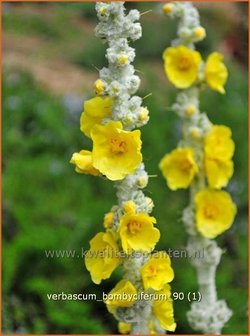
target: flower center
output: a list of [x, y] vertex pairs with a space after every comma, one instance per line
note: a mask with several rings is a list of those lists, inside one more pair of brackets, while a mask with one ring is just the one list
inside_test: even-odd
[[121, 141], [115, 138], [111, 138], [110, 143], [110, 149], [113, 154], [120, 154], [125, 152], [126, 150], [126, 143], [125, 141]]
[[218, 214], [218, 210], [215, 205], [209, 204], [204, 208], [204, 216], [209, 219], [214, 219]]
[[185, 172], [187, 172], [192, 166], [192, 165], [189, 160], [185, 159], [182, 159], [179, 164], [180, 169]]
[[216, 145], [219, 145], [217, 146], [221, 145], [222, 141], [223, 140], [219, 137], [217, 137], [216, 140]]
[[131, 234], [134, 234], [140, 231], [141, 229], [141, 223], [135, 220], [131, 221], [128, 224], [128, 228]]
[[179, 61], [178, 65], [178, 69], [182, 71], [184, 70], [188, 70], [186, 69], [190, 68], [190, 59], [187, 57], [183, 56]]
[[157, 270], [154, 266], [150, 265], [149, 268], [149, 277], [153, 277], [157, 275]]

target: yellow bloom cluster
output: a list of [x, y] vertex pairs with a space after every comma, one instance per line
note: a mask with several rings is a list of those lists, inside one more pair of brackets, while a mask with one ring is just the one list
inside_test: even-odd
[[210, 54], [204, 65], [204, 63], [199, 52], [190, 49], [185, 46], [181, 45], [176, 47], [170, 47], [165, 50], [163, 54], [165, 72], [170, 82], [178, 88], [183, 89], [189, 88], [190, 86], [199, 84], [203, 82], [209, 85], [212, 89], [221, 93], [225, 93], [224, 86], [227, 80], [228, 74], [227, 68], [223, 62], [223, 56], [217, 52]]
[[80, 128], [83, 133], [92, 139], [93, 143], [93, 148], [92, 152], [83, 150], [78, 153], [74, 153], [70, 161], [71, 163], [76, 165], [76, 172], [81, 173], [95, 175], [104, 175], [109, 179], [114, 181], [123, 179], [127, 175], [133, 173], [142, 161], [140, 132], [139, 130], [131, 131], [124, 131], [121, 122], [109, 121], [107, 123], [103, 124], [104, 119], [110, 117], [112, 112], [112, 99], [108, 97], [94, 97], [84, 103], [84, 111], [81, 116], [80, 123]]
[[[160, 233], [158, 229], [153, 226], [156, 222], [155, 217], [151, 217], [145, 213], [136, 213], [134, 209], [131, 207], [132, 201], [130, 205], [131, 209], [127, 213], [124, 209], [124, 214], [121, 216], [117, 232], [112, 229], [112, 222], [115, 214], [112, 211], [106, 214], [104, 218], [104, 226], [107, 230], [106, 233], [98, 233], [90, 242], [90, 249], [85, 259], [85, 263], [87, 268], [91, 274], [93, 282], [100, 283], [102, 279], [107, 279], [118, 265], [121, 259], [118, 245], [122, 246], [122, 251], [129, 256], [134, 251], [150, 253], [154, 248], [160, 237]], [[127, 209], [129, 204], [125, 204]], [[120, 243], [118, 244], [118, 239]]]
[[[233, 165], [232, 158], [234, 151], [234, 143], [231, 137], [231, 129], [222, 125], [213, 125], [204, 139], [204, 162], [205, 172], [210, 188], [220, 189], [226, 186], [233, 173]], [[165, 178], [170, 189], [175, 190], [182, 188], [184, 189], [189, 187], [199, 172], [199, 168], [195, 158], [195, 154], [193, 148], [189, 147], [187, 148], [177, 148], [170, 153], [165, 155], [160, 162], [159, 166]]]
[[[85, 257], [85, 265], [91, 275], [92, 281], [97, 284], [100, 284], [102, 280], [109, 278], [114, 270], [127, 258], [135, 251], [149, 254], [154, 248], [160, 237], [160, 233], [158, 229], [154, 227], [156, 220], [145, 213], [137, 213], [134, 201], [126, 201], [123, 206], [124, 213], [120, 219], [118, 228], [116, 231], [112, 229], [112, 225], [114, 218], [114, 214], [112, 211], [106, 214], [104, 218], [104, 226], [107, 232], [98, 232], [90, 242], [90, 248]], [[169, 283], [173, 280], [174, 274], [169, 257], [166, 252], [163, 251], [152, 254], [140, 268], [140, 273], [142, 285], [145, 292], [153, 290], [158, 296], [151, 299], [152, 303], [152, 310], [154, 318], [158, 320], [162, 328], [171, 331], [175, 329], [175, 324], [173, 314], [173, 307]], [[134, 305], [138, 299], [139, 292], [138, 289], [131, 281], [122, 279], [108, 295], [109, 298], [105, 302], [109, 311], [115, 315], [117, 308], [124, 307], [130, 307]], [[126, 323], [119, 323], [119, 329], [121, 333], [129, 332], [131, 325]], [[150, 329], [154, 331], [154, 320], [149, 320]], [[125, 256], [121, 257], [125, 252]], [[165, 294], [165, 300], [164, 295], [158, 294]]]
[[[176, 101], [171, 108], [182, 120], [182, 137], [176, 149], [165, 155], [159, 163], [159, 167], [170, 189], [173, 190], [190, 188], [190, 204], [183, 210], [182, 220], [189, 237], [187, 245], [187, 250], [192, 253], [198, 249], [203, 249], [206, 261], [202, 260], [190, 261], [196, 269], [199, 289], [202, 293], [202, 300], [198, 302], [193, 302], [187, 316], [190, 325], [195, 331], [207, 334], [221, 334], [223, 327], [232, 315], [232, 311], [228, 308], [225, 301], [217, 299], [217, 292], [215, 284], [215, 271], [222, 254], [222, 250], [213, 239], [230, 228], [233, 223], [237, 210], [235, 205], [229, 193], [220, 189], [226, 187], [233, 174], [234, 166], [232, 159], [235, 148], [230, 128], [223, 125], [213, 125], [209, 119], [206, 113], [200, 113], [199, 106], [199, 93], [207, 86], [221, 94], [225, 93], [225, 86], [228, 76], [228, 71], [224, 63], [223, 56], [218, 52], [213, 52], [204, 61], [201, 55], [195, 48], [195, 43], [205, 38], [206, 32], [200, 23], [198, 10], [189, 2], [178, 2], [168, 3], [163, 6], [163, 12], [171, 18], [178, 18], [177, 38], [172, 42], [172, 46], [165, 49], [163, 53], [164, 67], [167, 78], [176, 88], [181, 89], [177, 95]], [[161, 284], [152, 277], [148, 279], [146, 272], [143, 279], [145, 284], [149, 283], [155, 288]], [[161, 262], [156, 266], [161, 267]], [[167, 278], [167, 271], [164, 276]]]
[[[191, 104], [186, 107], [183, 117], [189, 117], [189, 133], [193, 140], [180, 143], [180, 147], [165, 155], [160, 162], [159, 166], [170, 190], [184, 189], [188, 188], [194, 183], [198, 182], [202, 176], [206, 177], [208, 188], [204, 187], [195, 197], [194, 201], [196, 212], [196, 228], [199, 233], [205, 237], [210, 238], [214, 238], [226, 230], [232, 225], [236, 212], [236, 208], [231, 199], [230, 195], [223, 191], [217, 190], [227, 186], [228, 182], [232, 176], [234, 167], [232, 159], [234, 152], [234, 143], [231, 137], [231, 129], [222, 125], [211, 125], [206, 132], [195, 125], [198, 113], [196, 106]], [[203, 61], [199, 52], [183, 45], [168, 48], [163, 52], [164, 68], [167, 76], [170, 82], [180, 89], [188, 89], [192, 86], [198, 88], [205, 82], [210, 88], [221, 93], [225, 93], [224, 86], [227, 80], [228, 74], [227, 68], [223, 62], [223, 56], [217, 52], [210, 54], [206, 62]], [[165, 4], [163, 10], [166, 14], [170, 14], [174, 8], [172, 4]], [[205, 37], [205, 31], [201, 26], [194, 29], [196, 34]], [[226, 208], [227, 209], [226, 216], [224, 213]], [[199, 144], [195, 145], [195, 141]]]
[[[165, 252], [161, 252], [162, 255], [157, 257], [160, 260], [152, 262], [152, 259], [142, 267], [141, 272], [149, 277], [153, 277], [157, 283], [157, 289], [150, 286], [149, 287], [144, 285], [144, 289], [155, 289], [152, 301], [152, 310], [153, 314], [151, 318], [148, 322], [148, 326], [151, 334], [156, 334], [155, 327], [155, 322], [159, 323], [162, 328], [169, 331], [174, 331], [176, 327], [173, 314], [173, 303], [171, 297], [171, 289], [169, 283], [173, 278], [173, 271], [170, 265], [170, 261]], [[108, 294], [108, 298], [105, 302], [110, 313], [115, 314], [118, 307], [131, 307], [136, 303], [136, 299], [139, 294], [137, 288], [128, 280], [121, 280]], [[130, 332], [131, 328], [131, 323], [123, 323], [119, 322], [118, 328], [121, 333], [126, 334]], [[152, 256], [153, 260], [157, 256]], [[149, 269], [152, 268], [152, 271]]]
[[[104, 119], [112, 116], [112, 98], [99, 96], [84, 102], [84, 111], [80, 117], [81, 131], [93, 141], [93, 147], [92, 152], [85, 150], [73, 154], [70, 162], [75, 165], [77, 173], [90, 174], [95, 176], [104, 175], [111, 180], [122, 180], [129, 174], [133, 173], [142, 161], [140, 131], [127, 131], [123, 129], [121, 122], [111, 120], [103, 123]], [[85, 257], [85, 265], [91, 276], [93, 283], [100, 284], [104, 280], [109, 278], [113, 272], [123, 261], [121, 253], [125, 253], [128, 257], [135, 251], [150, 253], [154, 248], [160, 237], [160, 231], [155, 227], [156, 219], [143, 212], [137, 213], [137, 206], [131, 199], [122, 204], [123, 213], [120, 217], [118, 227], [114, 229], [115, 214], [112, 210], [105, 215], [103, 225], [106, 231], [97, 233], [90, 241], [90, 248]], [[174, 277], [169, 258], [165, 252], [159, 256], [153, 255], [140, 269], [141, 281], [145, 290], [164, 291], [168, 290], [169, 303], [154, 299], [152, 311], [153, 316], [158, 320], [162, 328], [169, 330], [175, 330], [175, 325], [173, 314], [173, 307], [171, 299], [170, 287], [165, 287]], [[131, 299], [132, 295], [138, 293], [137, 289], [129, 280], [121, 280], [111, 292], [109, 296], [116, 294], [129, 294], [130, 299], [125, 299], [107, 300], [106, 303], [109, 311], [115, 315], [117, 308], [133, 306], [138, 299]], [[121, 332], [129, 332], [131, 325], [120, 321], [119, 328]], [[139, 188], [146, 187], [148, 178], [142, 176], [138, 181]], [[101, 81], [96, 81], [95, 86], [96, 93], [100, 93], [103, 88]], [[144, 108], [142, 112], [142, 118], [148, 118], [148, 110]], [[148, 326], [150, 330], [154, 331], [154, 321], [150, 320]], [[149, 202], [147, 197], [144, 202]]]
[[[150, 330], [150, 334], [157, 334], [156, 329], [156, 323], [159, 323], [161, 327], [165, 330], [170, 331], [175, 331], [176, 325], [173, 314], [173, 305], [171, 297], [171, 287], [167, 284], [162, 287], [162, 289], [156, 292], [157, 297], [153, 300], [152, 304], [153, 318], [148, 321], [148, 329]], [[132, 283], [128, 284], [121, 281], [109, 294], [116, 294], [120, 293], [121, 287], [123, 284], [123, 293], [130, 294], [133, 292], [131, 284]], [[118, 325], [119, 332], [123, 334], [128, 334], [131, 330], [131, 323], [126, 323], [120, 322]], [[115, 309], [115, 303], [111, 304], [106, 302], [108, 306], [108, 310], [113, 313]], [[131, 303], [127, 302], [127, 306]]]
[[[195, 178], [199, 176], [199, 171], [204, 169], [205, 173], [210, 189], [203, 190], [195, 196], [196, 214], [196, 223], [197, 229], [204, 237], [213, 238], [222, 233], [232, 225], [236, 212], [236, 208], [231, 199], [229, 193], [213, 190], [220, 189], [226, 186], [233, 173], [233, 165], [232, 158], [234, 151], [234, 143], [231, 137], [231, 129], [222, 125], [214, 125], [207, 134], [204, 139], [204, 159], [200, 164], [200, 168], [194, 157], [195, 155], [193, 148], [178, 148], [169, 153], [164, 156], [159, 165], [163, 175], [165, 178], [170, 189], [175, 190], [182, 188], [188, 188], [193, 182]], [[225, 207], [227, 210], [227, 215], [223, 215]]]

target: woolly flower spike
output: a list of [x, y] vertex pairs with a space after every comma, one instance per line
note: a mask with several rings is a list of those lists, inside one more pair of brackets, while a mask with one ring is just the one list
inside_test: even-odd
[[90, 134], [93, 127], [97, 124], [101, 124], [104, 118], [105, 118], [111, 115], [112, 107], [112, 99], [108, 97], [104, 98], [99, 97], [95, 97], [91, 99], [84, 102], [84, 110], [81, 116], [80, 123], [80, 128], [83, 133], [90, 138]]
[[[200, 249], [204, 250], [205, 260], [190, 261], [197, 270], [199, 287], [202, 292], [202, 301], [191, 303], [191, 309], [187, 314], [190, 325], [194, 330], [207, 334], [221, 334], [222, 328], [229, 319], [232, 313], [223, 300], [218, 300], [215, 282], [215, 271], [222, 255], [222, 251], [215, 242], [211, 240], [231, 227], [236, 213], [236, 207], [228, 193], [217, 190], [226, 186], [233, 173], [233, 163], [232, 158], [234, 151], [234, 143], [231, 137], [231, 130], [225, 126], [212, 124], [205, 113], [200, 113], [199, 106], [199, 95], [205, 83], [212, 89], [225, 94], [224, 86], [228, 76], [227, 69], [223, 62], [223, 56], [217, 52], [212, 53], [208, 58], [205, 64], [202, 60], [200, 55], [195, 49], [195, 43], [202, 40], [206, 35], [205, 29], [200, 25], [199, 14], [191, 2], [177, 1], [164, 5], [163, 10], [169, 17], [178, 19], [177, 38], [171, 43], [172, 47], [165, 50], [164, 55], [164, 63], [165, 71], [171, 83], [183, 90], [178, 93], [176, 101], [172, 107], [173, 111], [182, 119], [182, 136], [177, 149], [166, 155], [160, 162], [160, 168], [170, 189], [186, 188], [190, 187], [190, 204], [183, 210], [182, 221], [189, 236], [187, 248], [190, 252]], [[162, 328], [164, 322], [159, 318]]]
[[84, 174], [88, 174], [96, 176], [100, 175], [100, 172], [96, 169], [93, 166], [92, 156], [92, 152], [86, 150], [82, 150], [78, 153], [74, 153], [71, 158], [70, 163], [71, 163], [76, 165], [76, 169], [75, 167], [76, 172]]
[[104, 175], [106, 175], [109, 179], [114, 181], [123, 179], [127, 175], [133, 173], [142, 161], [140, 131], [136, 130], [131, 132], [122, 130], [122, 123], [111, 121], [104, 125], [96, 125], [91, 132], [91, 137], [93, 141], [93, 166], [97, 169]]
[[161, 290], [165, 284], [170, 282], [172, 281], [174, 277], [174, 273], [172, 268], [171, 265], [170, 259], [166, 252], [162, 251], [163, 252], [154, 253], [151, 257], [147, 263], [145, 263], [141, 269], [141, 274], [144, 286], [146, 290], [150, 288], [156, 290]]
[[86, 267], [90, 273], [93, 283], [100, 284], [103, 279], [108, 279], [114, 270], [116, 269], [120, 262], [118, 245], [117, 244], [115, 235], [111, 232], [99, 232], [90, 242], [90, 249], [87, 254], [85, 258], [85, 263]]
[[159, 322], [162, 328], [168, 331], [175, 331], [176, 325], [173, 315], [173, 305], [171, 297], [171, 292], [170, 287], [168, 284], [164, 286], [162, 290], [157, 292], [158, 298], [159, 299], [154, 300], [153, 303], [153, 312], [155, 316]]
[[121, 217], [120, 221], [119, 230], [123, 250], [128, 254], [132, 253], [133, 250], [138, 251], [150, 252], [154, 248], [160, 237], [160, 231], [152, 225], [157, 222], [154, 217], [150, 217], [148, 214], [144, 213], [134, 214], [136, 213], [127, 213]]
[[[153, 311], [153, 302], [143, 298], [144, 292], [143, 284], [153, 288], [162, 289], [164, 284], [172, 280], [173, 273], [168, 256], [162, 254], [159, 260], [155, 261], [149, 257], [160, 237], [160, 231], [153, 226], [156, 222], [155, 218], [150, 216], [154, 205], [152, 199], [145, 196], [142, 190], [147, 186], [149, 177], [143, 165], [141, 150], [142, 145], [140, 132], [137, 128], [146, 124], [149, 119], [149, 112], [147, 107], [142, 106], [143, 99], [138, 96], [133, 96], [140, 86], [140, 79], [135, 73], [132, 63], [136, 55], [135, 50], [129, 46], [130, 40], [134, 41], [141, 37], [141, 27], [139, 22], [140, 14], [138, 10], [131, 10], [126, 14], [124, 2], [114, 2], [96, 2], [96, 9], [99, 22], [95, 30], [96, 35], [106, 42], [108, 46], [105, 54], [108, 64], [99, 71], [99, 77], [94, 84], [95, 97], [85, 101], [80, 121], [80, 129], [87, 136], [91, 138], [93, 145], [92, 152], [84, 150], [73, 154], [70, 162], [76, 165], [76, 172], [104, 176], [115, 182], [114, 186], [117, 190], [117, 202], [104, 217], [103, 224], [105, 231], [97, 233], [90, 241], [90, 248], [85, 257], [85, 264], [94, 283], [99, 284], [104, 280], [109, 278], [114, 270], [120, 265], [124, 274], [123, 278], [107, 296], [104, 301], [108, 309], [119, 322], [118, 328], [121, 333], [142, 334], [157, 333], [162, 334], [165, 326], [169, 331], [173, 329], [173, 314], [172, 303], [158, 307], [157, 301], [154, 302], [155, 315]], [[152, 269], [152, 278], [150, 279], [150, 269]]]
[[207, 83], [212, 89], [224, 94], [225, 92], [224, 86], [227, 80], [228, 76], [228, 72], [226, 67], [223, 62], [223, 55], [217, 52], [212, 52], [214, 53], [210, 54], [207, 60], [205, 67], [205, 79]]
[[184, 46], [179, 46], [175, 48], [168, 48], [164, 51], [163, 55], [164, 63], [164, 68], [170, 82], [174, 84], [178, 88], [184, 89], [190, 87], [197, 79], [198, 75], [199, 67], [202, 61], [199, 52], [191, 50]]
[[231, 198], [229, 194], [223, 191], [217, 191], [210, 189], [205, 189], [196, 194], [195, 198], [196, 212], [196, 221], [197, 229], [204, 237], [209, 238], [214, 238], [225, 231], [230, 228], [234, 220], [236, 213], [236, 207]]
[[199, 14], [196, 8], [189, 2], [183, 2], [175, 1], [177, 2], [168, 3], [163, 6], [163, 12], [171, 18], [176, 18], [180, 19], [177, 32], [178, 38], [173, 41], [172, 44], [173, 46], [184, 45], [190, 48], [190, 49], [194, 49], [194, 43], [202, 40], [206, 37], [206, 32], [204, 28], [200, 26], [199, 18]]
[[165, 155], [160, 162], [159, 166], [161, 170], [163, 175], [167, 181], [167, 183], [170, 189], [174, 190], [182, 188], [188, 188], [192, 182], [195, 176], [198, 172], [198, 167], [194, 159], [194, 154], [192, 148], [177, 148], [170, 153]]

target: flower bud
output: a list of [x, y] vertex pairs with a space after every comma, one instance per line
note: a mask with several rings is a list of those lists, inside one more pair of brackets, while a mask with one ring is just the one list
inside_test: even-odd
[[136, 204], [131, 200], [129, 201], [128, 201], [124, 203], [123, 204], [123, 209], [125, 213], [134, 213], [136, 210]]
[[168, 14], [172, 13], [173, 9], [173, 5], [171, 4], [166, 4], [162, 7], [164, 14]]
[[204, 39], [206, 36], [206, 30], [201, 26], [199, 26], [195, 28], [193, 32], [194, 37], [198, 40], [199, 40], [199, 41]]
[[99, 79], [95, 81], [94, 86], [95, 93], [98, 95], [102, 95], [104, 93], [105, 89], [105, 83], [100, 79]]
[[190, 116], [189, 117], [193, 116], [196, 112], [197, 111], [195, 106], [191, 104], [186, 108], [185, 112], [186, 116]]
[[114, 213], [112, 212], [108, 212], [106, 215], [105, 213], [103, 225], [106, 229], [111, 227], [113, 219], [114, 219]]
[[128, 56], [125, 54], [121, 55], [118, 57], [118, 64], [122, 66], [122, 65], [126, 65], [128, 62]]

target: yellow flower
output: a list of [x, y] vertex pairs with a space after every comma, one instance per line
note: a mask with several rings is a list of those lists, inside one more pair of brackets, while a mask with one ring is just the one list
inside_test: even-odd
[[158, 241], [160, 237], [160, 231], [152, 225], [157, 222], [154, 217], [150, 217], [147, 213], [137, 213], [139, 214], [131, 213], [127, 213], [121, 217], [120, 222], [119, 231], [123, 250], [128, 254], [132, 252], [132, 250], [139, 251], [143, 251], [148, 252], [152, 250]]
[[199, 52], [191, 50], [186, 47], [181, 45], [175, 48], [171, 47], [166, 49], [163, 54], [164, 64], [164, 68], [170, 82], [178, 88], [183, 89], [190, 87], [196, 80], [198, 75], [199, 67], [202, 60]]
[[137, 291], [133, 284], [128, 280], [124, 279], [117, 283], [117, 285], [107, 294], [107, 298], [103, 301], [106, 303], [108, 311], [113, 314], [114, 314], [117, 308], [122, 307], [131, 307], [135, 302], [137, 298]]
[[118, 324], [118, 331], [122, 334], [129, 334], [131, 330], [131, 325], [130, 323], [120, 322]]
[[230, 178], [232, 177], [233, 173], [233, 168], [234, 166], [232, 160], [227, 160], [225, 161], [207, 158], [205, 158], [205, 170], [208, 181], [209, 186], [213, 188], [219, 189], [226, 186], [227, 185]]
[[163, 329], [170, 331], [174, 331], [176, 327], [176, 324], [174, 320], [173, 311], [173, 303], [171, 297], [170, 285], [166, 284], [161, 291], [159, 291], [155, 293], [158, 297], [158, 299], [153, 301], [153, 312], [155, 316], [159, 321], [160, 324]]
[[228, 76], [228, 72], [226, 67], [224, 63], [223, 62], [223, 55], [217, 52], [212, 52], [214, 53], [210, 54], [207, 60], [205, 67], [205, 78], [207, 83], [212, 89], [217, 91], [223, 94], [225, 93], [224, 86], [227, 80]]
[[105, 213], [103, 225], [106, 229], [111, 227], [112, 222], [114, 218], [114, 214], [111, 210], [111, 212], [108, 212], [106, 215]]
[[119, 251], [114, 234], [110, 232], [101, 232], [96, 234], [94, 238], [91, 239], [90, 244], [90, 249], [85, 257], [85, 263], [86, 267], [90, 273], [93, 283], [100, 284], [103, 279], [109, 278], [113, 271], [116, 269], [120, 262]]
[[105, 83], [100, 79], [99, 79], [95, 81], [94, 85], [95, 93], [98, 95], [100, 95], [104, 93], [105, 89]]
[[198, 167], [194, 159], [194, 154], [192, 148], [177, 148], [170, 153], [165, 155], [160, 162], [159, 167], [161, 170], [163, 175], [167, 181], [168, 186], [171, 190], [175, 190], [181, 188], [188, 188], [192, 182], [194, 177], [198, 171]]
[[234, 153], [235, 148], [233, 140], [231, 138], [232, 133], [231, 132], [230, 128], [227, 127], [222, 125], [214, 125], [211, 129], [207, 135], [205, 139], [205, 156], [213, 159], [222, 161], [229, 160], [231, 159]]
[[138, 167], [142, 160], [141, 147], [140, 130], [130, 131], [124, 131], [120, 122], [111, 121], [104, 125], [96, 125], [91, 132], [91, 137], [93, 141], [93, 166], [106, 176], [111, 180], [121, 180], [127, 175], [133, 173], [136, 168]]
[[76, 169], [75, 167], [76, 172], [86, 174], [90, 174], [96, 176], [100, 175], [100, 172], [96, 169], [93, 167], [92, 160], [92, 152], [86, 150], [82, 150], [78, 153], [74, 153], [71, 158], [70, 163], [71, 163], [76, 165]]
[[84, 102], [84, 110], [82, 114], [81, 113], [80, 123], [80, 127], [81, 131], [87, 136], [90, 137], [90, 133], [92, 128], [97, 124], [101, 124], [103, 118], [108, 117], [111, 115], [112, 109], [112, 99], [109, 97], [104, 98], [100, 97], [95, 97], [91, 99]]
[[155, 290], [161, 290], [165, 284], [172, 281], [174, 277], [174, 273], [172, 268], [170, 259], [166, 252], [162, 251], [158, 253], [154, 253], [151, 257], [148, 262], [143, 265], [140, 271], [144, 287], [146, 290], [150, 288], [154, 289]]
[[225, 231], [230, 228], [234, 220], [236, 213], [236, 207], [232, 200], [230, 195], [224, 191], [218, 191], [207, 188], [197, 193], [195, 197], [196, 213], [196, 223], [197, 229], [204, 237], [212, 239], [216, 237]]

